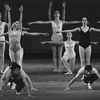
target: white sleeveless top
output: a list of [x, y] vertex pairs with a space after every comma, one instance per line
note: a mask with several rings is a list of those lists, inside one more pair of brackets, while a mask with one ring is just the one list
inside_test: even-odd
[[65, 55], [68, 56], [66, 55], [75, 56], [76, 55], [74, 50], [75, 44], [74, 40], [71, 44], [69, 44], [66, 42], [64, 42], [65, 50], [64, 56]]
[[[1, 26], [0, 24], [0, 34], [3, 34], [4, 32], [5, 22], [2, 22]], [[5, 40], [5, 38], [6, 37], [2, 36], [1, 35], [0, 40]]]
[[52, 41], [56, 42], [63, 41], [63, 38], [62, 33], [55, 33], [61, 31], [62, 31], [62, 21], [59, 22], [59, 24], [57, 24], [53, 21], [51, 21], [52, 25], [52, 29], [53, 33], [51, 39]]

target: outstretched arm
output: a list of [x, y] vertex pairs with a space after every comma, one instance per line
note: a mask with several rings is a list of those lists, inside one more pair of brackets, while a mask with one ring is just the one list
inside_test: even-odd
[[19, 30], [23, 31], [22, 30], [22, 25], [23, 13], [23, 6], [21, 5], [19, 9], [20, 13], [20, 18], [19, 22], [20, 22]]
[[48, 15], [49, 22], [50, 21], [52, 21], [51, 13], [52, 5], [52, 1], [50, 1], [49, 4]]
[[100, 32], [100, 29], [92, 28], [90, 28], [90, 31], [99, 32]]
[[27, 23], [28, 25], [35, 24], [50, 24], [52, 22], [50, 21], [37, 21], [33, 22], [29, 22]]
[[97, 45], [99, 42], [90, 42], [93, 44]]
[[64, 30], [59, 32], [62, 32], [64, 33], [69, 32], [73, 32], [80, 31], [80, 28], [76, 28], [71, 30]]
[[39, 42], [43, 44], [49, 43], [47, 44], [56, 44], [54, 43], [59, 44], [64, 44], [64, 41], [60, 42], [56, 43], [58, 42], [50, 41], [46, 41], [42, 42]]
[[39, 35], [43, 35], [48, 36], [48, 33], [44, 33], [32, 32], [23, 31], [22, 34], [23, 35], [34, 35], [32, 36]]

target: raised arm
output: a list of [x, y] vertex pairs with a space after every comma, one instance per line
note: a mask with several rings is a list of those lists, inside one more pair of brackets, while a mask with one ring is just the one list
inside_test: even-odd
[[[49, 43], [47, 44], [55, 44], [55, 42], [53, 41], [45, 41], [43, 42], [39, 42], [43, 44]], [[57, 43], [56, 41], [56, 44], [64, 44], [64, 41], [60, 42]]]
[[63, 21], [63, 24], [76, 24], [83, 23], [81, 21]]
[[52, 21], [51, 13], [52, 5], [52, 1], [50, 1], [49, 4], [48, 15], [49, 22], [50, 21]]
[[32, 32], [23, 31], [22, 34], [23, 35], [34, 35], [32, 36], [39, 35], [43, 35], [48, 36], [48, 33], [44, 33]]
[[65, 11], [66, 3], [64, 0], [62, 4], [63, 8], [63, 12], [62, 17], [62, 21], [65, 21], [65, 15], [66, 9]]
[[21, 5], [19, 9], [20, 13], [20, 21], [19, 19], [20, 25], [19, 30], [23, 31], [22, 30], [22, 25], [23, 13], [23, 6]]
[[8, 12], [8, 31], [11, 30], [11, 16], [10, 11], [11, 9], [8, 4], [5, 6], [5, 7]]

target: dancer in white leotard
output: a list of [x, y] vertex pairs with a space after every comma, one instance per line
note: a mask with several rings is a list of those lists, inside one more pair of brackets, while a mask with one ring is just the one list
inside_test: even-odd
[[50, 43], [54, 43], [52, 45], [53, 58], [54, 66], [54, 70], [53, 71], [57, 72], [62, 71], [60, 69], [61, 63], [62, 53], [63, 45], [60, 43], [58, 43], [63, 41], [63, 37], [62, 33], [57, 33], [57, 31], [61, 31], [64, 24], [68, 24], [79, 23], [78, 21], [74, 21], [68, 22], [70, 21], [65, 21], [65, 12], [66, 2], [64, 1], [62, 5], [63, 5], [63, 13], [62, 20], [60, 20], [60, 12], [59, 11], [55, 11], [54, 14], [54, 20], [52, 20], [51, 15], [52, 2], [50, 1], [49, 5], [49, 9], [48, 13], [49, 21], [43, 21], [29, 22], [29, 24], [37, 23], [40, 24], [44, 24], [42, 23], [47, 24], [51, 23], [52, 27], [52, 33], [51, 40], [52, 42]]
[[8, 12], [8, 24], [9, 22], [8, 28], [8, 32], [0, 35], [1, 36], [8, 35], [9, 39], [9, 55], [12, 62], [16, 62], [18, 64], [22, 67], [23, 56], [23, 52], [24, 52], [22, 47], [21, 46], [20, 42], [21, 38], [21, 36], [25, 34], [30, 35], [34, 35], [32, 36], [38, 35], [42, 35], [40, 34], [45, 35], [47, 34], [45, 33], [39, 33], [33, 32], [35, 33], [31, 32], [22, 31], [22, 21], [23, 15], [22, 17], [23, 13], [23, 6], [22, 6], [19, 8], [20, 12], [20, 20], [15, 22], [11, 25], [11, 19], [10, 10], [11, 10], [9, 6], [10, 5], [6, 5], [6, 8]]
[[62, 56], [62, 61], [65, 67], [67, 68], [68, 72], [64, 74], [72, 74], [74, 69], [75, 63], [76, 54], [74, 50], [76, 42], [78, 45], [78, 41], [73, 41], [72, 38], [72, 33], [67, 33], [67, 41], [64, 42], [65, 51], [63, 57]]

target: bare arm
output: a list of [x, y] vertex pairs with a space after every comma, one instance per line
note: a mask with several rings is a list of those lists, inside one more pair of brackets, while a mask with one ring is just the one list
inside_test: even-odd
[[80, 28], [74, 28], [76, 29], [68, 30], [67, 30], [60, 31], [65, 33], [68, 32], [73, 32], [80, 31]]
[[99, 42], [90, 42], [93, 44], [97, 45]]
[[52, 1], [50, 1], [49, 4], [48, 15], [49, 22], [50, 21], [52, 21], [51, 13], [52, 5]]
[[92, 28], [90, 28], [90, 31], [99, 32], [100, 32], [100, 29]]
[[22, 34], [23, 35], [34, 35], [32, 36], [39, 35], [43, 35], [48, 36], [48, 33], [44, 33], [32, 32], [23, 31]]
[[65, 11], [66, 4], [65, 0], [62, 4], [63, 8], [62, 20], [63, 21], [65, 21], [65, 15], [66, 9]]
[[20, 25], [19, 30], [22, 31], [22, 25], [23, 13], [23, 6], [21, 5], [19, 9], [20, 13], [20, 21], [19, 19]]

